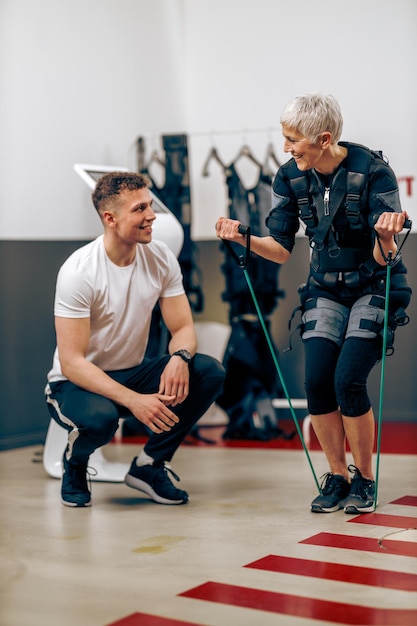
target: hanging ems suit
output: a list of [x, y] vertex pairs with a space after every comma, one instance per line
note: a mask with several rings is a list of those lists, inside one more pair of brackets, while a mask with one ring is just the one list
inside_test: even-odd
[[[278, 425], [277, 411], [272, 404], [272, 399], [283, 395], [275, 371], [273, 360], [264, 337], [260, 323], [242, 271], [221, 242], [220, 247], [225, 253], [225, 263], [221, 266], [225, 276], [226, 288], [221, 298], [230, 304], [229, 316], [231, 333], [223, 361], [226, 370], [226, 374], [223, 392], [216, 402], [228, 414], [229, 424], [223, 436], [226, 439], [243, 439], [268, 440], [283, 434]], [[230, 164], [225, 171], [229, 198], [229, 217], [238, 220], [243, 224], [250, 226], [252, 234], [261, 236], [269, 234], [264, 223], [270, 209], [271, 183], [273, 179], [261, 171], [257, 185], [251, 189], [245, 189], [234, 165]], [[279, 265], [252, 254], [247, 269], [258, 298], [261, 310], [266, 317], [270, 316], [277, 304], [278, 299], [284, 295], [278, 287]], [[269, 319], [265, 323], [269, 328]]]
[[163, 186], [158, 186], [149, 171], [150, 161], [145, 162], [144, 153], [144, 137], [139, 137], [137, 142], [138, 156], [138, 171], [148, 176], [155, 192], [179, 221], [184, 231], [184, 242], [178, 258], [183, 277], [185, 291], [189, 300], [191, 308], [194, 312], [200, 313], [204, 307], [204, 299], [202, 290], [198, 282], [200, 272], [195, 262], [194, 255], [194, 246], [191, 236], [191, 203], [188, 155], [187, 136], [183, 134], [163, 135], [162, 139], [164, 151], [164, 159], [156, 159], [163, 167], [165, 174], [165, 181]]
[[[200, 272], [194, 260], [194, 245], [191, 238], [191, 208], [188, 157], [187, 136], [182, 134], [178, 135], [164, 135], [162, 139], [164, 151], [164, 159], [161, 159], [155, 150], [147, 162], [145, 158], [145, 142], [143, 137], [139, 137], [137, 141], [138, 171], [148, 177], [151, 182], [152, 189], [179, 221], [184, 233], [184, 241], [178, 257], [183, 277], [184, 288], [192, 310], [198, 313], [202, 311], [204, 306], [204, 298], [202, 290], [198, 282]], [[167, 331], [162, 321], [158, 304], [153, 312], [150, 334], [146, 356], [150, 358], [158, 356], [166, 352], [169, 339]], [[163, 185], [158, 185], [152, 176], [150, 168], [153, 161], [157, 161], [164, 171], [165, 180]]]
[[[363, 312], [370, 306], [376, 311], [362, 318], [360, 303], [352, 312], [349, 332], [356, 336], [369, 337], [373, 334], [381, 334], [383, 326], [383, 317], [384, 301], [386, 268], [375, 261], [372, 255], [376, 233], [374, 226], [380, 214], [387, 210], [401, 211], [398, 190], [376, 193], [372, 201], [381, 208], [370, 212], [367, 180], [377, 169], [389, 166], [381, 154], [358, 144], [339, 142], [348, 148], [348, 154], [343, 166], [338, 168], [330, 177], [319, 175], [314, 169], [302, 173], [292, 159], [285, 166], [285, 180], [290, 186], [297, 200], [298, 214], [282, 212], [274, 215], [273, 211], [266, 221], [271, 233], [278, 231], [293, 235], [298, 229], [298, 217], [304, 222], [311, 249], [310, 271], [307, 283], [300, 288], [301, 306], [296, 308], [303, 313], [302, 322], [298, 327], [305, 338], [324, 335], [328, 320], [339, 314], [341, 320], [345, 315], [344, 311], [335, 311], [338, 307], [345, 309], [339, 302], [327, 303], [338, 298], [331, 294], [336, 288], [339, 299], [352, 297], [363, 302]], [[410, 300], [411, 290], [407, 285], [405, 268], [398, 252], [392, 265], [390, 308], [390, 340], [388, 346], [389, 353], [393, 352], [394, 329], [409, 322], [405, 310]], [[289, 199], [279, 195], [279, 182], [276, 177], [273, 184], [273, 189], [283, 210]], [[338, 338], [332, 337], [337, 343], [343, 339], [344, 329], [340, 328]], [[328, 306], [333, 309], [328, 316]]]

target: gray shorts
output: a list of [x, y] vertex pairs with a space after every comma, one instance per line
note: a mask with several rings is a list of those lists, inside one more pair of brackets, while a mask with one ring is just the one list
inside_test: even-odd
[[380, 295], [370, 294], [361, 297], [349, 308], [337, 302], [324, 297], [310, 298], [306, 300], [302, 317], [302, 337], [303, 341], [313, 338], [326, 338], [341, 346], [344, 340], [351, 337], [357, 337], [367, 339], [374, 339], [383, 329], [385, 313], [385, 298]]

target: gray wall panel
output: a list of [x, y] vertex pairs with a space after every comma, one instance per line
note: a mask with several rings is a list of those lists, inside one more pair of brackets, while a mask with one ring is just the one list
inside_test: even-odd
[[[49, 419], [43, 395], [46, 374], [50, 367], [55, 341], [53, 318], [53, 303], [56, 275], [61, 264], [73, 250], [83, 245], [86, 241], [0, 241], [1, 292], [0, 323], [0, 341], [1, 349], [0, 372], [1, 413], [0, 428], [0, 449], [36, 444], [44, 442]], [[397, 331], [395, 356], [386, 360], [384, 404], [384, 418], [391, 421], [417, 421], [417, 388], [415, 384], [415, 372], [417, 360], [417, 339], [416, 335], [417, 307], [416, 301], [417, 285], [415, 269], [417, 262], [416, 235], [410, 235], [404, 249], [404, 257], [409, 269], [409, 281], [414, 290], [414, 297], [408, 310], [411, 320], [409, 325]], [[224, 257], [216, 240], [196, 243], [196, 259], [202, 274], [205, 307], [201, 314], [195, 315], [195, 319], [228, 323], [228, 306], [220, 299], [225, 287], [221, 266]], [[291, 259], [280, 271], [280, 286], [287, 293], [274, 312], [271, 326], [274, 340], [281, 352], [287, 347], [289, 339], [287, 324], [293, 307], [297, 305], [297, 286], [305, 280], [308, 258], [308, 247], [305, 239], [299, 239]], [[292, 353], [281, 354], [280, 361], [287, 387], [293, 397], [303, 397], [303, 353], [300, 339], [294, 335]], [[375, 412], [378, 411], [380, 371], [377, 367], [370, 378], [370, 390]]]

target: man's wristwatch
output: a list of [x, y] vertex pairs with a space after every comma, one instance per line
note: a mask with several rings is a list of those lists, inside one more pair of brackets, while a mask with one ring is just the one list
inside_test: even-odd
[[187, 350], [186, 349], [182, 349], [177, 351], [176, 351], [170, 356], [178, 356], [184, 361], [189, 364], [192, 358], [192, 357], [191, 353]]

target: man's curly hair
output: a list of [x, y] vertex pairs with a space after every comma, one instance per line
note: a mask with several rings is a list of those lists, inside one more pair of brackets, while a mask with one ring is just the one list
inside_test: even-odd
[[97, 183], [94, 191], [92, 197], [93, 204], [99, 215], [102, 215], [104, 210], [110, 205], [114, 206], [115, 200], [117, 203], [117, 197], [121, 195], [123, 192], [150, 187], [150, 181], [148, 177], [141, 173], [129, 172], [122, 172], [117, 171], [107, 173], [100, 178]]

